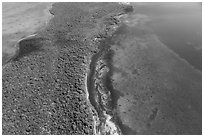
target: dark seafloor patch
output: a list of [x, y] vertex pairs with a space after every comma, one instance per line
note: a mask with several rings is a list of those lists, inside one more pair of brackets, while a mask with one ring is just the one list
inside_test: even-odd
[[13, 58], [12, 57], [10, 61], [13, 60], [13, 61], [17, 61], [23, 57], [28, 55], [34, 52], [37, 52], [42, 51], [42, 47], [41, 49], [42, 45], [41, 42], [45, 39], [41, 38], [34, 38], [36, 37], [32, 38], [24, 39], [18, 43], [18, 49], [15, 56]]

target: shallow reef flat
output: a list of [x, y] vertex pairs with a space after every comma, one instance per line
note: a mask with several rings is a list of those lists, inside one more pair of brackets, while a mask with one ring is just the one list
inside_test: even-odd
[[129, 134], [135, 133], [136, 134], [187, 134], [202, 134], [202, 77], [201, 72], [195, 69], [184, 60], [182, 59], [161, 42], [156, 35], [147, 33], [140, 33], [139, 35], [135, 32], [140, 32], [141, 27], [133, 26], [129, 26], [126, 22], [122, 27], [117, 30], [117, 35], [114, 39], [115, 42], [111, 45], [111, 49], [114, 51], [113, 62], [113, 77], [112, 75], [114, 89], [118, 91], [121, 95], [117, 102], [117, 106], [115, 110], [121, 120], [121, 124], [131, 129]]

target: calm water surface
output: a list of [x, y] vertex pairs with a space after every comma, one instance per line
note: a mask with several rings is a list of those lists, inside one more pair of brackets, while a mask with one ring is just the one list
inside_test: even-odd
[[179, 56], [187, 61], [195, 68], [201, 71], [202, 71], [202, 10], [201, 3], [136, 3], [134, 6], [134, 12], [135, 14], [139, 14], [147, 16], [148, 20], [145, 25], [150, 28], [150, 30], [158, 36], [160, 40], [172, 50], [179, 55]]

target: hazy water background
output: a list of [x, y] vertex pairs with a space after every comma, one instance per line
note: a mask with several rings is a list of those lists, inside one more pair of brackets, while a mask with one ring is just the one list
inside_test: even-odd
[[158, 34], [159, 39], [172, 50], [179, 55], [179, 56], [187, 61], [198, 70], [202, 71], [202, 4], [200, 3], [189, 3], [185, 2], [187, 3], [135, 3], [134, 6], [134, 13], [137, 14], [148, 15], [146, 16], [150, 19], [149, 20], [146, 24], [157, 36]]

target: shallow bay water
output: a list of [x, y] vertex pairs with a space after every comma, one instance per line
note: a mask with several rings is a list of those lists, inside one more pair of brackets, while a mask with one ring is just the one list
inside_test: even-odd
[[3, 2], [2, 5], [2, 55], [3, 66], [10, 58], [16, 54], [17, 50], [18, 50], [16, 46], [20, 40], [38, 32], [44, 28], [45, 28], [47, 24], [52, 17], [52, 16], [49, 12], [50, 7], [51, 9], [52, 3], [46, 2], [40, 2], [42, 3], [34, 2]]
[[134, 8], [134, 12], [128, 15], [123, 18], [123, 23], [116, 32], [118, 34], [113, 37], [114, 44], [111, 46], [115, 53], [113, 57], [113, 66], [119, 69], [113, 73], [113, 88], [122, 93], [125, 94], [117, 100], [117, 110], [122, 124], [131, 129], [124, 134], [201, 134], [201, 112], [202, 108], [201, 87], [202, 52], [201, 35], [200, 30], [201, 32], [201, 18], [199, 10], [189, 11], [186, 9], [193, 9], [197, 6], [196, 3], [190, 3], [186, 5], [181, 3], [169, 5], [162, 3], [153, 4], [149, 3], [132, 3], [137, 5]]
[[201, 71], [202, 71], [202, 14], [202, 10], [201, 3], [170, 3], [166, 2], [168, 3], [133, 3], [134, 7], [134, 13], [132, 14], [140, 14], [146, 16], [146, 21], [148, 18], [148, 21], [144, 22], [146, 26], [151, 32], [156, 34], [159, 38], [168, 48], [172, 50], [182, 58], [184, 59], [195, 68]]

